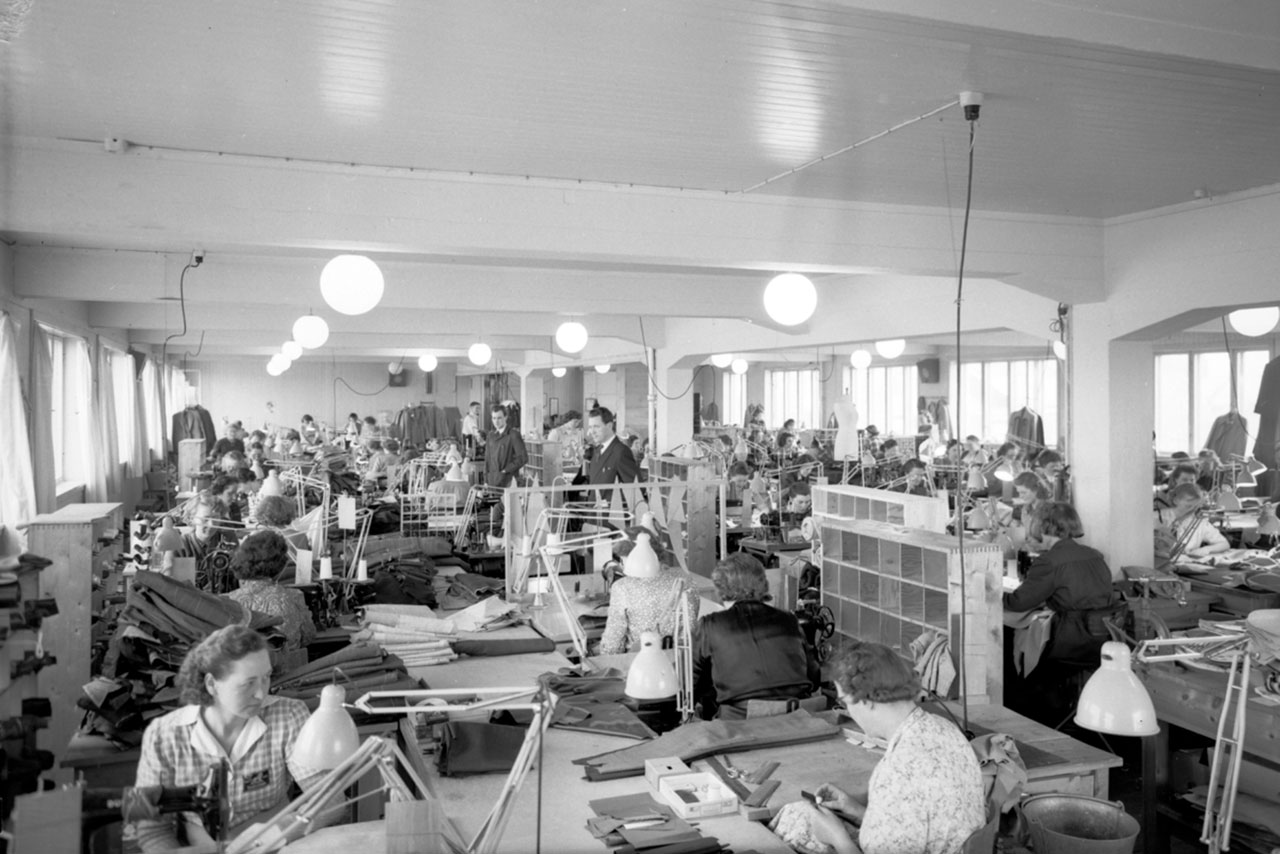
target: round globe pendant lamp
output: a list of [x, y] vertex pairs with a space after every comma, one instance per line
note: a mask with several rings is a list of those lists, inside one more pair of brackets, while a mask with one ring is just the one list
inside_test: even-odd
[[611, 364], [596, 364], [595, 367], [596, 372], [600, 374], [605, 374], [609, 372], [611, 368]]
[[388, 370], [391, 375], [397, 375], [401, 373], [403, 369], [402, 361], [390, 361], [387, 366]]
[[744, 358], [734, 358], [731, 363], [731, 369], [733, 374], [738, 375], [745, 374], [749, 368], [749, 363]]
[[267, 365], [267, 371], [272, 376], [279, 376], [287, 370], [291, 362], [281, 354], [276, 354], [272, 356]]
[[817, 298], [816, 290], [813, 284], [806, 276], [795, 273], [785, 273], [774, 277], [765, 288], [763, 300], [766, 312], [773, 321], [785, 326], [794, 326], [805, 322], [812, 316], [816, 308]]
[[1280, 307], [1264, 307], [1260, 308], [1244, 309], [1231, 312], [1228, 316], [1228, 320], [1233, 329], [1240, 334], [1250, 337], [1258, 337], [1270, 333], [1280, 321]]
[[721, 354], [715, 354], [711, 356], [711, 361], [713, 366], [720, 369], [724, 369], [730, 367], [734, 359], [733, 353], [723, 353]]
[[438, 358], [432, 354], [422, 354], [418, 360], [418, 367], [424, 372], [429, 373], [435, 370], [438, 366]]
[[849, 359], [851, 366], [859, 370], [863, 370], [869, 367], [872, 362], [873, 358], [869, 351], [860, 348], [851, 353]]
[[290, 340], [283, 344], [281, 350], [282, 354], [291, 361], [296, 360], [301, 357], [303, 353], [303, 346], [295, 340]]
[[567, 372], [567, 369], [563, 367], [554, 367], [551, 372], [554, 378], [561, 378], [565, 376]]
[[329, 336], [329, 328], [327, 323], [323, 318], [309, 314], [296, 319], [292, 329], [293, 339], [305, 349], [316, 349], [322, 346], [327, 340]]
[[469, 347], [468, 352], [468, 359], [473, 365], [482, 366], [488, 364], [492, 357], [492, 350], [489, 345], [482, 342], [476, 342]]
[[587, 330], [582, 323], [575, 321], [566, 321], [557, 328], [555, 338], [557, 345], [564, 351], [568, 353], [577, 353], [584, 349], [589, 339]]
[[902, 355], [905, 351], [906, 344], [905, 339], [888, 339], [875, 342], [875, 348], [879, 355], [886, 359], [894, 359]]
[[329, 306], [340, 313], [348, 315], [361, 315], [373, 309], [381, 300], [384, 290], [383, 275], [375, 262], [362, 255], [338, 255], [329, 261], [322, 270], [320, 282], [322, 295]]
[[1052, 342], [1052, 350], [1057, 359], [1064, 361], [1066, 360], [1068, 353], [1067, 345], [1062, 340], [1056, 340]]

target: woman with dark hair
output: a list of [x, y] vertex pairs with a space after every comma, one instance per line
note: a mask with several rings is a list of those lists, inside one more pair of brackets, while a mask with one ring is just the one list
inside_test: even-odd
[[693, 675], [695, 700], [701, 704], [703, 718], [741, 719], [748, 716], [751, 701], [796, 701], [809, 697], [819, 677], [816, 659], [810, 654], [796, 616], [766, 604], [770, 597], [763, 565], [753, 556], [740, 552], [721, 560], [712, 572], [712, 581], [726, 608], [721, 611], [703, 616], [697, 625], [693, 641]]
[[296, 517], [297, 506], [295, 500], [281, 495], [267, 495], [259, 498], [255, 508], [255, 518], [260, 527], [279, 530], [288, 527]]
[[276, 582], [288, 563], [288, 550], [284, 539], [277, 531], [263, 530], [251, 534], [240, 543], [232, 560], [231, 568], [239, 582], [239, 588], [227, 594], [229, 598], [254, 611], [282, 618], [286, 649], [296, 649], [307, 646], [315, 637], [316, 631], [310, 612], [300, 591], [282, 586]]
[[[641, 562], [628, 562], [626, 558], [636, 546], [629, 540], [618, 543], [613, 551], [622, 561], [624, 575], [614, 581], [610, 590], [610, 600], [606, 624], [599, 646], [600, 654], [616, 654], [639, 651], [642, 633], [654, 632], [663, 637], [674, 635], [678, 607], [682, 596], [687, 602], [691, 620], [698, 618], [699, 600], [696, 591], [680, 570], [673, 568], [667, 551], [656, 541], [650, 544], [658, 558], [656, 566], [646, 566]], [[631, 536], [637, 538], [647, 530], [641, 529]]]
[[1162, 560], [1184, 561], [1202, 558], [1229, 550], [1229, 543], [1223, 534], [1203, 515], [1197, 512], [1204, 502], [1204, 494], [1194, 482], [1183, 482], [1172, 488], [1169, 494], [1171, 507], [1158, 510], [1155, 515], [1156, 531], [1156, 556]]
[[[322, 780], [323, 772], [298, 766], [290, 757], [297, 735], [310, 714], [302, 701], [269, 695], [271, 664], [264, 638], [246, 626], [233, 625], [216, 631], [190, 650], [181, 666], [176, 682], [185, 705], [151, 722], [144, 732], [135, 785], [177, 787], [203, 783], [209, 771], [225, 760], [229, 762], [230, 832], [233, 836], [248, 821], [288, 804], [288, 788], [294, 780], [305, 790]], [[135, 822], [138, 843], [143, 853], [172, 851], [184, 845], [215, 846], [195, 812]]]
[[[832, 847], [836, 853], [859, 852], [869, 854], [959, 854], [970, 835], [986, 823], [984, 783], [977, 757], [965, 736], [953, 722], [924, 711], [916, 702], [921, 687], [912, 666], [885, 645], [854, 641], [832, 661], [832, 676], [840, 702], [867, 735], [887, 741], [885, 753], [870, 775], [865, 803], [833, 784], [824, 784], [815, 791], [818, 807], [788, 805], [775, 821], [778, 831], [807, 820], [811, 837]], [[861, 820], [856, 841], [831, 808]]]

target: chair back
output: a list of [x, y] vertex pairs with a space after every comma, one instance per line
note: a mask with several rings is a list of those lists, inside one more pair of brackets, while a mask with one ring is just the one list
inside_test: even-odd
[[985, 825], [974, 831], [964, 843], [960, 854], [993, 854], [999, 828], [1001, 811], [998, 803], [987, 803], [987, 821]]

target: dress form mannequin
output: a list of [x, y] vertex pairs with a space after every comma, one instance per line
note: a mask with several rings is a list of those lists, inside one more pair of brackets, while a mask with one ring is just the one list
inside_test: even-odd
[[858, 439], [857, 435], [858, 413], [855, 405], [849, 397], [844, 397], [836, 401], [833, 405], [833, 409], [838, 425], [838, 430], [835, 438], [833, 451], [835, 459], [839, 461], [851, 456], [855, 458], [858, 454]]

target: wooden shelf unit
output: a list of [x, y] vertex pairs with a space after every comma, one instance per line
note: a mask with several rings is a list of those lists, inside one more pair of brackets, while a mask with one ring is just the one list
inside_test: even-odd
[[823, 548], [822, 571], [822, 599], [832, 612], [838, 633], [850, 638], [883, 643], [910, 659], [910, 643], [929, 629], [949, 635], [953, 661], [960, 672], [959, 647], [961, 612], [965, 618], [965, 686], [960, 687], [972, 702], [1001, 702], [1003, 694], [1002, 550], [991, 544], [966, 539], [963, 551], [965, 584], [962, 592], [961, 549], [953, 536], [870, 520], [818, 516]]
[[[29, 552], [52, 561], [39, 575], [39, 596], [57, 600], [58, 613], [44, 621], [42, 628], [44, 649], [57, 658], [56, 665], [44, 668], [35, 677], [35, 696], [47, 697], [52, 702], [53, 714], [49, 728], [40, 733], [40, 746], [61, 758], [77, 729], [82, 713], [76, 703], [90, 677], [90, 659], [93, 576], [112, 566], [120, 550], [124, 527], [123, 505], [118, 503], [72, 504], [50, 514], [40, 515], [30, 522], [27, 531]], [[70, 770], [57, 766], [46, 775], [61, 783], [71, 782]], [[107, 541], [111, 529], [117, 532], [115, 540]]]
[[950, 519], [950, 510], [946, 496], [928, 497], [852, 485], [825, 485], [813, 487], [813, 514], [818, 517], [868, 520], [943, 533]]
[[523, 470], [524, 475], [531, 480], [536, 480], [539, 485], [550, 485], [563, 474], [562, 451], [559, 441], [525, 439], [525, 444], [528, 460]]

